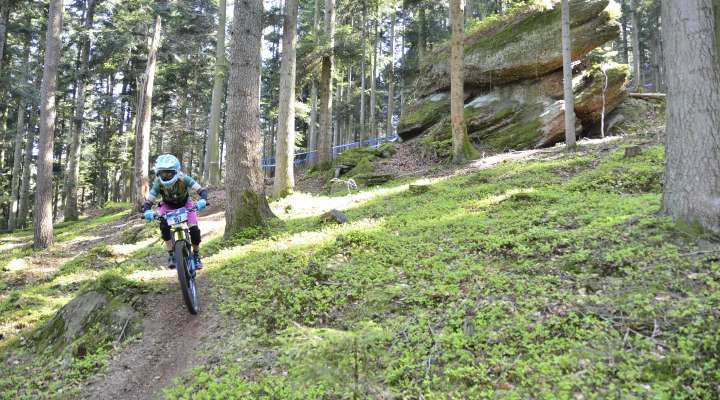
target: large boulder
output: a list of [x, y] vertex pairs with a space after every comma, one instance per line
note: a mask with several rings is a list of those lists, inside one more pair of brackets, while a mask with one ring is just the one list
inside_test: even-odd
[[38, 350], [55, 354], [65, 354], [70, 357], [83, 357], [108, 343], [120, 341], [133, 335], [140, 330], [141, 326], [140, 314], [120, 297], [114, 297], [110, 294], [102, 291], [92, 290], [76, 297], [60, 309], [55, 316], [34, 333], [34, 337]]
[[[467, 101], [463, 111], [470, 139], [479, 149], [493, 152], [514, 149], [537, 148], [548, 146], [564, 140], [564, 103], [562, 99], [562, 75], [551, 74], [539, 79], [522, 81], [517, 83], [497, 87]], [[623, 92], [625, 88], [628, 69], [626, 65], [606, 64], [599, 67], [584, 71], [574, 79], [575, 107], [577, 118], [576, 130], [591, 126], [599, 120], [603, 105], [602, 96], [606, 75], [608, 86], [605, 92], [605, 111], [606, 115], [614, 109], [622, 99]], [[426, 132], [423, 142], [439, 150], [441, 156], [449, 155], [451, 140], [450, 118], [447, 113], [435, 122], [427, 120], [428, 127], [424, 130], [402, 131], [400, 136], [408, 140], [414, 134]]]
[[[544, 6], [533, 6], [520, 13], [487, 23], [468, 37], [465, 43], [465, 118], [470, 139], [481, 150], [497, 151], [549, 146], [564, 139], [564, 109], [559, 0], [551, 0]], [[442, 48], [433, 54], [429, 62], [421, 68], [415, 93], [416, 101], [407, 106], [398, 126], [398, 135], [405, 141], [424, 134], [423, 142], [432, 145], [440, 157], [447, 154], [451, 144], [450, 121], [449, 67], [447, 63], [448, 48]], [[623, 100], [628, 74], [628, 66], [611, 63], [590, 66], [585, 62], [575, 62], [574, 67], [573, 89], [575, 96], [575, 112], [577, 116], [577, 131], [593, 128], [600, 119], [604, 108], [606, 116]], [[618, 30], [615, 11], [618, 5], [611, 0], [571, 0], [573, 59], [582, 59], [592, 50], [617, 36]]]
[[[535, 79], [562, 68], [561, 19], [560, 0], [553, 0], [543, 6], [532, 6], [523, 12], [488, 23], [475, 31], [468, 34], [465, 40], [464, 64], [465, 86], [473, 88], [484, 88], [501, 85], [526, 79]], [[608, 8], [610, 0], [570, 0], [572, 50], [573, 60], [579, 59], [595, 48], [619, 36], [619, 25]], [[449, 90], [450, 84], [449, 46], [445, 45], [431, 54], [421, 68], [417, 86], [417, 97], [424, 97], [437, 92]]]

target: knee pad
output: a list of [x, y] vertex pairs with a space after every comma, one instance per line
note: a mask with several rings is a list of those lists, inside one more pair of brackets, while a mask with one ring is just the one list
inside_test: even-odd
[[199, 245], [201, 242], [201, 233], [199, 227], [196, 225], [189, 227], [189, 231], [191, 239], [191, 243], [194, 245]]
[[160, 225], [161, 235], [163, 240], [166, 241], [171, 240], [172, 236], [171, 228], [170, 227], [165, 220], [161, 220]]

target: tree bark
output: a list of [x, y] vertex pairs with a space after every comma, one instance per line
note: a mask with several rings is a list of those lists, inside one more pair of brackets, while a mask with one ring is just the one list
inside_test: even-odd
[[[13, 231], [17, 226], [18, 209], [19, 205], [20, 183], [24, 139], [25, 133], [25, 112], [26, 106], [24, 98], [20, 97], [18, 104], [18, 116], [17, 121], [15, 143], [13, 165], [11, 176], [11, 192], [8, 223], [8, 230]], [[29, 50], [29, 45], [25, 47]]]
[[360, 70], [361, 83], [360, 98], [359, 122], [360, 126], [360, 144], [363, 145], [368, 138], [368, 134], [365, 117], [365, 106], [366, 78], [365, 63], [366, 55], [367, 33], [367, 10], [365, 1], [363, 1], [362, 28], [361, 40], [362, 52]]
[[633, 61], [633, 71], [634, 71], [632, 91], [636, 92], [641, 90], [642, 79], [641, 64], [641, 60], [642, 58], [640, 48], [640, 28], [637, 16], [637, 5], [635, 0], [631, 1], [631, 13], [632, 35]]
[[[21, 92], [18, 99], [16, 133], [14, 146], [14, 151], [13, 166], [11, 174], [11, 191], [8, 224], [8, 230], [13, 231], [17, 226], [17, 220], [19, 208], [19, 203], [23, 149], [24, 139], [26, 135], [26, 131], [25, 114], [27, 106], [27, 100]], [[24, 58], [23, 79], [23, 84], [26, 84], [29, 77], [31, 35], [28, 31], [25, 36]]]
[[663, 40], [666, 50], [666, 77], [668, 89], [667, 105], [666, 153], [665, 183], [663, 193], [663, 210], [678, 222], [701, 227], [716, 234], [720, 233], [720, 128], [720, 51], [718, 39], [718, 18], [717, 13], [720, 3], [716, 0], [686, 0], [684, 1], [664, 1], [662, 5]]
[[7, 26], [9, 21], [9, 16], [10, 12], [11, 4], [10, 0], [0, 0], [0, 70], [2, 70], [2, 65], [4, 57], [4, 50], [6, 39]]
[[[371, 79], [370, 84], [369, 127], [370, 131], [368, 136], [376, 138], [379, 137], [376, 117], [377, 99], [376, 92], [377, 70], [378, 38], [378, 28], [380, 16], [376, 7], [376, 17], [373, 28], [374, 29], [373, 40], [373, 52], [371, 62]], [[363, 143], [363, 145], [369, 145], [369, 143]]]
[[318, 166], [322, 169], [329, 167], [331, 159], [332, 123], [332, 79], [334, 67], [334, 53], [335, 17], [335, 0], [325, 0], [325, 33], [328, 43], [329, 53], [322, 58], [322, 67], [320, 81], [320, 94], [321, 98], [319, 143]]
[[279, 113], [278, 117], [279, 121], [278, 137], [275, 161], [275, 175], [273, 189], [273, 196], [282, 197], [292, 193], [294, 188], [295, 118], [295, 88], [296, 66], [296, 31], [298, 11], [298, 0], [287, 0], [285, 4], [285, 13], [283, 30], [282, 47], [283, 51], [280, 74]]
[[264, 225], [268, 219], [273, 217], [265, 196], [263, 175], [261, 167], [262, 142], [259, 124], [259, 106], [261, 67], [261, 48], [263, 5], [261, 0], [244, 0], [235, 2], [232, 35], [228, 92], [228, 106], [226, 131], [227, 139], [226, 178], [225, 183], [228, 200], [226, 215], [225, 237], [229, 238], [244, 228], [254, 226]]
[[219, 0], [219, 8], [218, 15], [219, 19], [216, 37], [216, 60], [213, 91], [211, 105], [210, 124], [207, 141], [207, 150], [205, 156], [203, 180], [214, 186], [220, 185], [219, 150], [219, 137], [220, 119], [222, 111], [222, 101], [224, 94], [224, 84], [226, 73], [225, 40], [226, 10], [226, 0]]
[[465, 0], [451, 0], [450, 5], [450, 16], [452, 29], [451, 42], [451, 114], [453, 162], [457, 163], [461, 163], [467, 160], [470, 156], [469, 148], [470, 144], [467, 137], [467, 131], [464, 116], [464, 34], [464, 6]]
[[43, 75], [40, 94], [40, 132], [38, 148], [37, 175], [37, 184], [34, 205], [34, 238], [33, 247], [37, 249], [45, 249], [53, 243], [52, 197], [53, 183], [53, 140], [56, 114], [55, 103], [55, 92], [57, 85], [57, 71], [60, 58], [62, 26], [63, 18], [63, 0], [51, 0], [49, 8]]
[[[28, 131], [28, 136], [25, 145], [23, 161], [22, 174], [20, 190], [20, 198], [18, 210], [18, 214], [16, 228], [21, 228], [25, 226], [29, 209], [30, 197], [31, 164], [35, 137], [35, 132], [31, 127]], [[33, 115], [32, 107], [30, 107], [29, 115]], [[32, 121], [36, 118], [31, 118]]]
[[562, 0], [562, 34], [563, 70], [565, 125], [565, 138], [567, 149], [574, 149], [576, 146], [575, 119], [573, 89], [572, 88], [571, 44], [570, 31], [570, 12], [568, 0]]
[[78, 219], [79, 215], [77, 207], [77, 182], [79, 178], [79, 171], [82, 141], [81, 139], [83, 127], [86, 92], [86, 87], [89, 77], [89, 64], [91, 44], [90, 35], [92, 28], [96, 6], [96, 0], [87, 0], [82, 38], [79, 44], [79, 54], [80, 63], [75, 82], [76, 91], [75, 106], [71, 128], [71, 142], [69, 151], [68, 164], [64, 189], [64, 196], [66, 200], [66, 204], [64, 212], [64, 219], [67, 221], [73, 221]]
[[161, 32], [161, 18], [158, 14], [155, 19], [154, 32], [148, 55], [148, 59], [145, 72], [142, 78], [142, 84], [138, 85], [138, 108], [136, 120], [137, 124], [135, 128], [134, 175], [132, 199], [134, 203], [135, 209], [140, 210], [145, 199], [149, 184], [148, 180], [149, 164], [149, 145], [152, 110], [152, 100], [157, 52], [160, 44]]
[[395, 85], [394, 86], [395, 76], [394, 62], [395, 52], [395, 29], [396, 11], [394, 8], [390, 15], [389, 49], [390, 62], [388, 72], [388, 79], [387, 77], [388, 86], [387, 121], [386, 132], [386, 136], [391, 136], [393, 132], [394, 96], [395, 95], [394, 91]]
[[[314, 71], [312, 78], [311, 89], [311, 110], [307, 143], [307, 150], [308, 152], [316, 150], [317, 145], [318, 125], [317, 127], [318, 115], [318, 94], [317, 75]], [[313, 31], [316, 37], [316, 47], [319, 43], [318, 32], [319, 34], [320, 0], [314, 0], [314, 8]], [[312, 159], [310, 165], [314, 164], [317, 159], [317, 153], [306, 154], [306, 157]]]
[[419, 69], [425, 60], [426, 46], [426, 34], [425, 30], [426, 24], [426, 15], [424, 6], [420, 3], [418, 13], [418, 25], [417, 56], [417, 66]]

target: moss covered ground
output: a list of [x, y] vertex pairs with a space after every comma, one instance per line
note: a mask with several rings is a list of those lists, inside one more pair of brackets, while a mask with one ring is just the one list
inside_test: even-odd
[[664, 157], [662, 146], [646, 144], [640, 156], [625, 159], [622, 148], [595, 148], [534, 161], [504, 163], [500, 166], [434, 183], [426, 193], [395, 192], [375, 199], [348, 211], [349, 225], [321, 225], [315, 217], [287, 221], [253, 241], [223, 250], [207, 264], [222, 312], [238, 326], [215, 366], [202, 366], [163, 392], [169, 399], [262, 398], [268, 399], [403, 398], [447, 399], [452, 398], [713, 398], [718, 392], [720, 265], [716, 244], [678, 229], [670, 220], [658, 214]]
[[[656, 137], [648, 135], [580, 147], [578, 152], [547, 151], [534, 160], [504, 162], [494, 167], [432, 181], [425, 191], [408, 191], [404, 183], [378, 191], [347, 209], [348, 225], [322, 224], [316, 215], [285, 218], [261, 229], [248, 229], [231, 240], [213, 239], [204, 245], [206, 277], [213, 281], [211, 295], [232, 329], [222, 335], [223, 344], [211, 341], [200, 351], [213, 354], [211, 365], [201, 365], [161, 392], [168, 399], [266, 398], [271, 399], [407, 398], [446, 399], [455, 398], [694, 399], [715, 398], [719, 392], [720, 314], [720, 250], [715, 239], [684, 230], [659, 213], [664, 155]], [[165, 287], [131, 278], [149, 267], [148, 255], [159, 250], [150, 242], [140, 242], [135, 250], [120, 258], [111, 246], [100, 243], [65, 263], [51, 276], [19, 286], [8, 278], [18, 271], [6, 271], [0, 309], [3, 325], [12, 324], [0, 346], [3, 363], [0, 385], [1, 398], [77, 398], [84, 384], [104, 369], [109, 357], [127, 346], [110, 341], [94, 342], [80, 354], [65, 351], [63, 357], [36, 351], [31, 333], [65, 302], [84, 291], [94, 289], [129, 298]], [[95, 219], [65, 226], [67, 238], [87, 233], [82, 224], [95, 224]], [[0, 236], [3, 244], [20, 242], [27, 232]], [[624, 146], [641, 145], [641, 154], [626, 159]], [[145, 235], [127, 228], [128, 242]], [[125, 215], [117, 213], [99, 217], [107, 222]]]

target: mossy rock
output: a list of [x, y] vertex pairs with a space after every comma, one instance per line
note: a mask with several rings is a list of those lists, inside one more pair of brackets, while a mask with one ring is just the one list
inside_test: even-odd
[[409, 105], [401, 118], [397, 128], [397, 133], [403, 140], [407, 140], [417, 136], [436, 123], [437, 121], [450, 114], [450, 97], [448, 92], [442, 92], [421, 99]]
[[98, 290], [91, 290], [78, 296], [60, 309], [55, 316], [36, 331], [33, 335], [37, 351], [57, 355], [69, 353], [74, 357], [82, 357], [86, 354], [90, 354], [110, 343], [128, 338], [140, 331], [141, 327], [141, 319], [139, 313], [120, 296], [114, 297], [109, 293]]
[[[525, 8], [513, 14], [503, 17], [493, 17], [478, 28], [469, 30], [465, 40], [464, 73], [466, 87], [485, 88], [539, 77], [562, 68], [561, 15], [559, 1], [552, 1]], [[618, 14], [615, 7], [608, 7], [612, 2], [608, 0], [570, 0], [572, 48], [573, 59], [578, 59], [597, 47], [619, 36]], [[417, 97], [425, 97], [433, 93], [446, 91], [450, 88], [449, 44], [445, 43], [433, 52], [422, 66], [417, 84]]]

